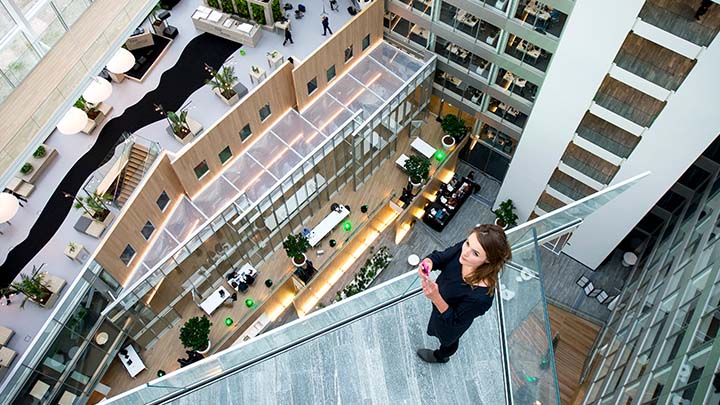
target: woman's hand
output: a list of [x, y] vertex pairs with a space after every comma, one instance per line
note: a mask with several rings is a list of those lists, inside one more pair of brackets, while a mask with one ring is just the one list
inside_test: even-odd
[[421, 278], [424, 279], [428, 278], [423, 268], [423, 264], [426, 266], [427, 270], [427, 275], [433, 269], [433, 265], [432, 261], [428, 258], [426, 258], [422, 260], [422, 261], [418, 266], [418, 272]]
[[438, 284], [432, 280], [428, 278], [423, 278], [422, 282], [422, 286], [424, 295], [432, 301], [435, 302], [439, 299], [443, 299], [442, 298], [439, 292]]

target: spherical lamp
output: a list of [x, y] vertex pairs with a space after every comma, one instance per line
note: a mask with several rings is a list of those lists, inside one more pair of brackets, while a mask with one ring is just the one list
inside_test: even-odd
[[97, 104], [108, 99], [112, 93], [112, 85], [106, 80], [102, 78], [98, 77], [93, 77], [89, 86], [82, 94], [83, 98], [88, 102], [93, 104]]
[[253, 307], [254, 303], [253, 299], [249, 298], [248, 297], [245, 301], [246, 306], [249, 308]]
[[131, 52], [124, 48], [120, 48], [116, 53], [109, 61], [106, 66], [107, 70], [115, 74], [120, 74], [124, 73], [128, 71], [134, 66], [135, 62], [135, 57]]
[[0, 193], [0, 223], [8, 222], [14, 217], [17, 212], [19, 208], [19, 203], [16, 197], [9, 193]]
[[67, 135], [71, 134], [75, 134], [79, 132], [84, 129], [88, 122], [88, 117], [84, 111], [76, 107], [71, 107], [70, 109], [64, 116], [57, 125], [58, 131], [62, 133]]

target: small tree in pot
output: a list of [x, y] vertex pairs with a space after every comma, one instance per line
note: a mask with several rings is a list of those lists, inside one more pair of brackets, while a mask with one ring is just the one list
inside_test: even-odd
[[310, 248], [310, 244], [307, 238], [300, 234], [296, 235], [289, 234], [283, 243], [283, 247], [285, 250], [289, 258], [291, 258], [295, 266], [300, 267], [304, 265], [306, 260], [304, 253]]
[[110, 193], [103, 194], [99, 194], [93, 191], [92, 195], [88, 195], [84, 199], [64, 193], [65, 197], [70, 198], [74, 198], [75, 202], [74, 208], [78, 209], [82, 209], [95, 220], [99, 222], [103, 222], [106, 219], [110, 212], [105, 205], [104, 202], [112, 201], [113, 197]]
[[418, 186], [429, 177], [430, 160], [423, 156], [417, 155], [412, 155], [405, 161], [404, 167], [409, 176], [410, 181], [414, 186]]
[[[458, 144], [466, 136], [470, 129], [469, 127], [465, 126], [465, 121], [452, 114], [447, 114], [441, 121], [441, 127], [445, 134], [450, 135]], [[445, 140], [443, 140], [443, 144], [445, 144]]]
[[233, 85], [237, 82], [238, 77], [234, 75], [234, 68], [230, 66], [223, 66], [218, 72], [210, 66], [205, 63], [205, 70], [210, 73], [211, 78], [206, 81], [218, 95], [220, 95], [225, 101], [229, 105], [238, 100], [237, 93], [233, 88]]
[[497, 217], [495, 221], [496, 225], [500, 226], [504, 229], [517, 225], [517, 221], [518, 217], [514, 212], [514, 208], [515, 208], [511, 199], [501, 202], [497, 210], [493, 211]]
[[12, 283], [8, 290], [21, 293], [25, 296], [25, 298], [20, 306], [23, 307], [28, 299], [33, 301], [41, 305], [45, 305], [50, 297], [52, 293], [47, 287], [44, 281], [44, 273], [36, 272], [32, 277], [25, 274], [21, 274], [21, 281]]
[[184, 347], [195, 351], [202, 352], [208, 350], [210, 345], [209, 338], [210, 328], [212, 324], [204, 314], [202, 317], [194, 317], [186, 321], [180, 330], [180, 339]]
[[81, 97], [75, 102], [74, 106], [84, 111], [90, 120], [95, 120], [101, 112], [94, 106], [94, 105], [86, 101], [83, 96], [79, 96]]

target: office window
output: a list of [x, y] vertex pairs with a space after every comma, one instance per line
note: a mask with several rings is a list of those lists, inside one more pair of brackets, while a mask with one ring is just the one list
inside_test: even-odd
[[327, 69], [327, 82], [329, 82], [333, 80], [336, 76], [336, 72], [335, 65], [332, 65], [331, 67]]
[[222, 164], [226, 163], [232, 156], [232, 152], [229, 146], [226, 146], [218, 155], [220, 160]]
[[259, 111], [259, 113], [261, 121], [265, 121], [271, 114], [271, 110], [269, 104], [265, 104]]
[[198, 179], [202, 178], [208, 171], [209, 173], [209, 168], [206, 161], [204, 160], [194, 168], [194, 170], [195, 174]]
[[364, 50], [368, 48], [370, 44], [370, 36], [369, 34], [363, 38], [362, 43], [362, 50]]
[[164, 211], [168, 205], [170, 201], [170, 199], [168, 195], [167, 195], [165, 191], [163, 191], [156, 201], [156, 203], [161, 211]]
[[350, 45], [349, 47], [345, 49], [345, 63], [347, 63], [353, 56], [353, 45]]
[[312, 94], [316, 89], [317, 91], [317, 77], [315, 77], [307, 83], [307, 85], [308, 95]]
[[152, 235], [154, 233], [155, 229], [154, 225], [149, 221], [147, 221], [145, 225], [143, 227], [140, 232], [145, 239], [145, 240], [149, 240], [149, 239]]
[[120, 256], [120, 259], [127, 267], [134, 257], [136, 253], [132, 246], [128, 244], [123, 251]]
[[246, 124], [241, 130], [239, 134], [241, 139], [243, 142], [252, 135], [250, 124]]

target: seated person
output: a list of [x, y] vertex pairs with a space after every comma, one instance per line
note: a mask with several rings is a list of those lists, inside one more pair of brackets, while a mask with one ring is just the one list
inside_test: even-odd
[[234, 281], [236, 280], [230, 282], [230, 283], [233, 288], [238, 291], [243, 292], [247, 291], [248, 287], [248, 286], [245, 282], [241, 281]]

